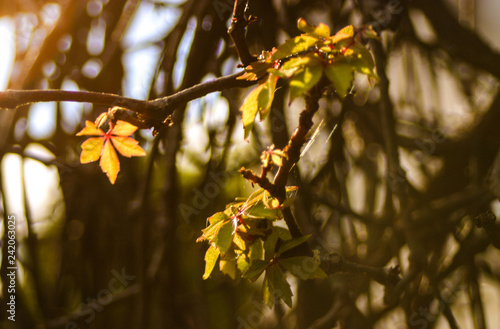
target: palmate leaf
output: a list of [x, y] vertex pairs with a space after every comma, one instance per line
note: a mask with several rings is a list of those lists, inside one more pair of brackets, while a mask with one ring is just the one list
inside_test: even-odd
[[101, 170], [105, 173], [112, 184], [115, 183], [120, 167], [119, 160], [115, 148], [122, 155], [127, 157], [136, 156], [143, 156], [147, 153], [139, 146], [137, 141], [128, 136], [136, 131], [137, 127], [127, 122], [118, 120], [116, 124], [111, 126], [107, 133], [96, 127], [95, 123], [86, 120], [86, 127], [79, 132], [76, 136], [89, 135], [96, 135], [101, 137], [93, 137], [88, 139], [81, 144], [82, 152], [80, 158], [81, 163], [87, 163], [95, 161], [100, 158], [100, 163]]

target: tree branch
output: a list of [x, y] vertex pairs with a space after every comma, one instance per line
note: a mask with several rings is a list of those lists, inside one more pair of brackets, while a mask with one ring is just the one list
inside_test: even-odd
[[190, 101], [204, 96], [212, 92], [238, 87], [247, 87], [257, 82], [253, 81], [241, 80], [236, 79], [242, 74], [239, 72], [231, 75], [214, 79], [183, 90], [172, 95], [150, 101], [133, 99], [118, 95], [88, 91], [41, 90], [7, 90], [0, 93], [0, 108], [7, 108], [14, 109], [20, 106], [40, 102], [65, 101], [90, 103], [103, 105], [111, 107], [117, 106], [125, 108], [142, 115], [146, 118], [162, 122], [179, 107], [184, 105]]

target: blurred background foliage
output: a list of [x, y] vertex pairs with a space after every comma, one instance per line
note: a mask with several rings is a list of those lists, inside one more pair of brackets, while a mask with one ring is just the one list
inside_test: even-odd
[[[319, 134], [294, 170], [292, 184], [300, 187], [293, 210], [303, 231], [313, 235], [309, 244], [323, 253], [337, 252], [349, 261], [380, 268], [400, 265], [402, 278], [398, 300], [384, 302], [383, 286], [366, 277], [340, 273], [318, 281], [293, 281], [294, 308], [279, 305], [270, 311], [262, 301], [260, 283], [234, 282], [216, 270], [210, 279], [203, 281], [205, 245], [194, 243], [209, 217], [237, 196], [247, 196], [255, 189], [236, 173], [241, 166], [258, 169], [260, 152], [272, 144], [281, 149], [297, 125], [301, 100], [289, 105], [286, 84], [277, 91], [270, 119], [257, 124], [249, 143], [244, 142], [238, 109], [247, 90], [233, 89], [209, 95], [175, 111], [174, 124], [153, 138], [147, 130], [135, 135], [149, 154], [146, 158], [124, 159], [116, 185], [111, 185], [96, 164], [79, 165], [81, 139], [74, 134], [108, 108], [88, 104], [50, 103], [0, 111], [0, 182], [3, 218], [2, 283], [6, 273], [6, 214], [15, 214], [17, 221], [18, 265], [16, 323], [5, 320], [6, 284], [2, 284], [2, 328], [488, 328], [495, 328], [500, 322], [500, 260], [498, 224], [488, 224], [500, 214], [500, 158], [499, 33], [492, 26], [500, 11], [495, 1], [365, 0], [264, 1], [250, 0], [248, 12], [259, 19], [248, 27], [247, 40], [252, 53], [258, 54], [300, 33], [295, 26], [299, 16], [314, 24], [325, 22], [334, 32], [349, 24], [372, 23], [381, 34], [383, 46], [374, 53], [379, 73], [390, 81], [370, 87], [364, 78], [356, 80], [352, 101], [342, 103], [331, 95], [324, 98], [315, 120]], [[52, 0], [0, 1], [3, 89], [54, 89], [103, 91], [141, 99], [154, 99], [213, 78], [239, 71], [237, 54], [226, 32], [232, 12], [233, 0], [73, 0]], [[396, 143], [403, 171], [389, 171], [385, 141]], [[409, 181], [408, 189], [398, 194], [390, 188], [404, 179]], [[381, 118], [387, 108], [394, 118], [393, 126], [383, 126]]]

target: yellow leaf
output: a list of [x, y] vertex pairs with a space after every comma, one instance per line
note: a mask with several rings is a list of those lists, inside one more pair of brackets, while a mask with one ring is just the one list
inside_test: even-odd
[[258, 99], [258, 109], [261, 121], [266, 118], [270, 111], [271, 107], [274, 97], [275, 90], [278, 77], [270, 74], [267, 80], [264, 84], [264, 86], [259, 94]]
[[330, 30], [328, 26], [322, 23], [321, 23], [317, 26], [313, 25], [309, 25], [304, 19], [300, 18], [299, 19], [297, 23], [297, 26], [300, 31], [311, 34], [313, 36], [317, 37], [326, 38], [330, 37]]
[[205, 267], [205, 271], [203, 275], [203, 280], [206, 280], [210, 275], [220, 254], [219, 250], [213, 246], [210, 246], [205, 255], [205, 260], [206, 264]]
[[108, 178], [113, 185], [116, 180], [118, 172], [120, 171], [120, 165], [118, 157], [114, 149], [109, 140], [104, 143], [104, 146], [100, 162], [100, 166], [102, 170], [108, 177]]
[[273, 154], [272, 157], [272, 161], [276, 166], [281, 167], [282, 165], [282, 158], [280, 156]]
[[332, 37], [331, 42], [334, 43], [354, 37], [354, 29], [352, 25], [348, 25], [350, 26], [345, 27], [336, 33], [336, 35]]
[[97, 128], [93, 122], [87, 120], [86, 123], [86, 127], [78, 133], [76, 134], [77, 136], [88, 135], [105, 135], [105, 134], [102, 130]]
[[119, 137], [111, 136], [111, 139], [115, 148], [121, 155], [126, 157], [139, 156], [145, 156], [146, 152], [138, 145], [138, 141], [132, 138], [128, 137]]
[[118, 120], [111, 132], [113, 135], [120, 136], [129, 136], [135, 132], [138, 128], [135, 126], [129, 123], [124, 121]]
[[83, 164], [91, 162], [96, 161], [101, 155], [103, 144], [103, 138], [101, 137], [93, 137], [95, 138], [90, 138], [83, 142], [81, 146], [82, 147], [82, 151], [80, 159], [81, 163]]

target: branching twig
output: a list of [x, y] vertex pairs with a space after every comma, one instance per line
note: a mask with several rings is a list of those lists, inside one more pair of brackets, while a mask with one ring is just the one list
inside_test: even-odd
[[251, 20], [247, 20], [245, 17], [245, 9], [247, 5], [248, 0], [235, 0], [232, 20], [229, 28], [228, 33], [233, 41], [237, 50], [239, 58], [244, 66], [246, 66], [253, 62], [257, 60], [257, 58], [250, 54], [248, 47], [246, 43], [245, 34], [245, 29], [248, 24]]
[[268, 191], [269, 191], [272, 196], [274, 192], [275, 185], [269, 181], [269, 179], [265, 176], [258, 176], [251, 170], [245, 169], [243, 166], [239, 171], [240, 174], [246, 179], [250, 181], [254, 184], [256, 184]]
[[[297, 163], [300, 158], [301, 147], [306, 143], [308, 134], [313, 124], [312, 118], [319, 107], [318, 101], [321, 97], [324, 84], [321, 81], [305, 95], [306, 105], [305, 109], [300, 113], [299, 125], [291, 137], [288, 145], [283, 150], [285, 156], [272, 184], [265, 175], [267, 171], [263, 169], [263, 174], [259, 177], [253, 171], [243, 168], [239, 170], [241, 174], [252, 182], [257, 184], [266, 190], [282, 204], [286, 198], [286, 186], [291, 168]], [[281, 212], [293, 238], [302, 237], [302, 233], [289, 207], [284, 207]], [[309, 254], [311, 250], [302, 250]]]

